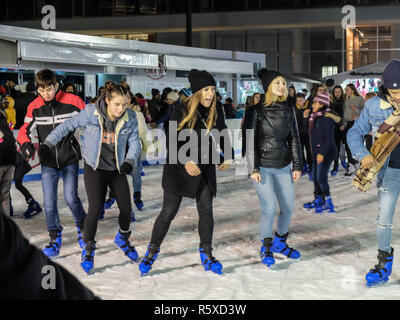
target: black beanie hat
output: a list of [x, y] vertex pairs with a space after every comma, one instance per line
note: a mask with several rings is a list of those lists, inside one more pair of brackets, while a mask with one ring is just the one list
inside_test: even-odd
[[387, 89], [400, 89], [400, 60], [396, 59], [392, 59], [387, 65], [384, 70], [382, 77], [383, 82], [383, 86]]
[[276, 71], [269, 70], [265, 68], [260, 68], [262, 69], [258, 70], [257, 75], [261, 81], [265, 92], [267, 92], [269, 86], [274, 79], [279, 76], [283, 76], [280, 72]]
[[198, 91], [205, 87], [210, 86], [216, 86], [216, 83], [214, 78], [211, 74], [204, 70], [200, 71], [196, 69], [191, 69], [188, 76], [189, 83], [190, 81], [191, 90], [193, 94]]
[[157, 89], [153, 88], [151, 91], [152, 96], [154, 97], [160, 93], [161, 92]]

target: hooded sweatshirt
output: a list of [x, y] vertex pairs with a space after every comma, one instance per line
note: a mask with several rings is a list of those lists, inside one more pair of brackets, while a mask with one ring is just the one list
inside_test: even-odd
[[97, 109], [103, 119], [103, 124], [102, 141], [100, 157], [98, 169], [108, 171], [113, 171], [117, 170], [116, 158], [115, 153], [115, 131], [116, 125], [119, 119], [118, 117], [113, 121], [108, 118], [107, 113], [107, 106], [105, 102], [104, 95], [102, 99], [101, 97], [96, 104]]

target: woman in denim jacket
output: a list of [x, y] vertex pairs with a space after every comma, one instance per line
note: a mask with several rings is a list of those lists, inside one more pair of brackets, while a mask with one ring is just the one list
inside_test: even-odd
[[[400, 145], [398, 145], [389, 156], [379, 173], [377, 179], [379, 206], [379, 213], [377, 221], [378, 255], [378, 264], [366, 274], [367, 286], [371, 286], [388, 281], [392, 269], [393, 251], [391, 244], [392, 225], [394, 212], [396, 204], [400, 191]], [[391, 116], [397, 105], [400, 105], [400, 60], [393, 59], [385, 68], [383, 75], [383, 84], [380, 89], [380, 93], [375, 97], [366, 102], [361, 114], [347, 134], [347, 140], [352, 153], [355, 159], [361, 161], [363, 167], [367, 169], [377, 165], [377, 161], [369, 152], [364, 143], [364, 136], [372, 131], [374, 137], [379, 128], [386, 119]]]
[[129, 186], [125, 175], [130, 173], [135, 165], [141, 151], [141, 147], [138, 132], [137, 120], [134, 112], [128, 109], [128, 92], [125, 88], [107, 81], [105, 92], [94, 105], [89, 105], [77, 115], [61, 124], [49, 134], [39, 151], [40, 157], [45, 157], [63, 136], [79, 127], [85, 127], [83, 144], [84, 174], [84, 180], [89, 204], [88, 213], [84, 224], [83, 239], [85, 243], [82, 255], [82, 267], [86, 273], [92, 272], [94, 266], [95, 236], [97, 229], [98, 217], [102, 210], [108, 185], [115, 195], [120, 210], [119, 221], [120, 228], [115, 238], [116, 245], [133, 261], [138, 260], [138, 255], [134, 247], [130, 245], [129, 238], [131, 234], [129, 230], [132, 212]]

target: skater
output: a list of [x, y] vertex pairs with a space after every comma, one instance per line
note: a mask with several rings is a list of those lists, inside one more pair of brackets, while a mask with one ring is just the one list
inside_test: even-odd
[[[393, 218], [400, 190], [400, 144], [396, 133], [400, 127], [400, 60], [392, 59], [385, 68], [382, 77], [383, 83], [377, 96], [367, 101], [361, 114], [347, 134], [349, 146], [355, 158], [361, 162], [361, 166], [354, 179], [353, 183], [359, 190], [367, 191], [376, 176], [377, 178], [379, 212], [377, 220], [378, 260], [378, 264], [366, 274], [366, 286], [373, 286], [388, 281], [392, 271], [393, 255], [394, 251], [391, 245]], [[370, 154], [364, 143], [364, 136], [373, 131], [374, 141]]]
[[95, 106], [89, 105], [80, 113], [62, 124], [49, 134], [39, 150], [41, 156], [45, 158], [51, 154], [54, 146], [65, 136], [79, 127], [85, 127], [83, 148], [84, 170], [84, 181], [89, 204], [87, 216], [84, 223], [83, 239], [84, 243], [81, 266], [86, 273], [92, 273], [94, 266], [94, 256], [96, 248], [95, 236], [97, 229], [98, 219], [104, 205], [108, 185], [114, 193], [120, 211], [119, 218], [119, 228], [114, 243], [133, 261], [138, 260], [138, 254], [134, 247], [130, 245], [129, 239], [131, 235], [130, 226], [132, 212], [129, 187], [126, 176], [131, 172], [137, 161], [141, 149], [135, 113], [128, 109], [127, 89], [110, 81], [105, 84], [105, 93], [97, 102]]
[[[285, 80], [281, 73], [263, 68], [258, 71], [258, 76], [261, 80], [265, 92], [265, 98], [256, 105], [249, 115], [249, 124], [248, 129], [252, 129], [252, 133], [247, 140], [246, 155], [250, 177], [258, 195], [261, 207], [260, 236], [262, 242], [260, 253], [262, 263], [269, 267], [275, 263], [273, 253], [280, 253], [292, 259], [300, 259], [300, 253], [286, 244], [291, 219], [294, 208], [295, 197], [293, 183], [301, 177], [302, 163], [301, 147], [298, 130], [293, 108], [288, 105], [286, 101], [288, 94]], [[276, 206], [275, 195], [278, 199], [280, 210], [275, 236], [273, 239], [273, 228]], [[293, 169], [290, 167], [293, 162]]]
[[309, 135], [313, 159], [314, 200], [303, 205], [306, 210], [315, 209], [315, 213], [334, 212], [334, 206], [330, 194], [328, 179], [329, 170], [332, 163], [337, 158], [337, 151], [335, 141], [335, 131], [336, 125], [341, 122], [341, 118], [333, 113], [329, 107], [330, 101], [330, 96], [328, 91], [323, 91], [316, 96], [313, 100], [312, 109], [312, 114], [309, 109], [304, 112], [304, 125], [307, 129]]
[[250, 105], [246, 107], [245, 111], [244, 116], [241, 122], [241, 126], [242, 146], [242, 157], [245, 157], [246, 151], [246, 130], [248, 126], [248, 113], [249, 115], [251, 109], [260, 102], [261, 97], [260, 93], [254, 93], [251, 99]]
[[[64, 198], [73, 215], [78, 234], [78, 244], [82, 246], [81, 232], [86, 214], [78, 194], [78, 180], [79, 160], [81, 159], [80, 146], [72, 132], [63, 138], [46, 158], [40, 158], [42, 187], [44, 199], [44, 207], [50, 240], [43, 250], [44, 254], [49, 257], [59, 256], [62, 242], [62, 232], [63, 228], [60, 221], [57, 204], [58, 182], [62, 172], [64, 188]], [[48, 69], [43, 69], [34, 76], [39, 96], [29, 105], [24, 124], [19, 131], [17, 140], [21, 148], [22, 155], [26, 160], [33, 157], [35, 148], [31, 140], [31, 130], [37, 129], [39, 144], [43, 143], [51, 131], [65, 121], [81, 111], [84, 107], [83, 101], [77, 96], [61, 91], [54, 72]]]
[[4, 109], [5, 105], [0, 103], [0, 208], [6, 215], [11, 215], [10, 190], [17, 159], [17, 155], [16, 144], [15, 139], [7, 121], [7, 118]]
[[[162, 185], [164, 192], [162, 209], [154, 224], [150, 244], [143, 260], [139, 267], [142, 275], [148, 273], [152, 267], [160, 251], [160, 247], [167, 233], [172, 221], [178, 212], [183, 197], [196, 198], [197, 209], [199, 216], [198, 230], [200, 238], [200, 244], [199, 248], [201, 261], [206, 271], [210, 270], [218, 274], [222, 273], [222, 264], [212, 256], [212, 242], [214, 222], [213, 217], [213, 199], [216, 195], [216, 174], [215, 163], [218, 162], [220, 171], [228, 169], [233, 159], [233, 152], [227, 132], [225, 123], [222, 108], [217, 107], [215, 90], [216, 82], [212, 75], [206, 71], [192, 69], [188, 77], [193, 95], [182, 104], [176, 106], [171, 116], [167, 139], [167, 162], [163, 168]], [[177, 136], [184, 129], [199, 139], [194, 144], [190, 138], [185, 141], [178, 140]], [[179, 148], [191, 142], [190, 156], [185, 159], [179, 156]], [[222, 150], [222, 154], [216, 151], [218, 142], [211, 130], [218, 131], [221, 135], [219, 146]], [[173, 123], [177, 125], [178, 132], [171, 132]], [[209, 157], [200, 151], [209, 149]]]

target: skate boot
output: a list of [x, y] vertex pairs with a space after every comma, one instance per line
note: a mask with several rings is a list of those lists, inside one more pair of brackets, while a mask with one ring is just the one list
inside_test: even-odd
[[370, 269], [369, 273], [366, 276], [366, 287], [372, 287], [377, 285], [382, 284], [388, 281], [392, 271], [393, 255], [395, 249], [391, 248], [391, 253], [385, 252], [387, 251], [378, 250], [378, 265], [375, 265], [374, 269]]
[[201, 261], [206, 271], [211, 271], [218, 274], [222, 274], [222, 269], [223, 267], [221, 263], [212, 256], [212, 249], [211, 244], [206, 244], [208, 245], [200, 245], [199, 249]]
[[318, 205], [322, 205], [324, 202], [323, 197], [319, 195], [317, 195], [313, 201], [303, 204], [303, 208], [309, 211], [309, 210], [313, 209]]
[[82, 260], [81, 265], [82, 269], [87, 273], [85, 274], [89, 274], [93, 273], [94, 263], [94, 256], [96, 248], [95, 243], [96, 245], [96, 242], [91, 240], [84, 244], [84, 248], [82, 252]]
[[300, 257], [300, 252], [288, 246], [286, 242], [287, 241], [288, 233], [282, 236], [275, 232], [275, 236], [272, 242], [271, 251], [275, 253], [279, 253], [286, 256], [288, 258], [295, 259], [299, 259]]
[[136, 206], [139, 211], [142, 211], [144, 205], [142, 200], [141, 199], [141, 192], [134, 192], [134, 197], [133, 199]]
[[82, 234], [84, 223], [84, 221], [81, 222], [77, 224], [78, 241], [79, 245], [81, 249], [84, 249], [85, 245], [85, 242], [83, 240]]
[[315, 206], [315, 213], [319, 214], [327, 212], [332, 213], [334, 213], [335, 212], [334, 205], [330, 196], [325, 196], [324, 199], [325, 200], [323, 204], [319, 204]]
[[104, 209], [108, 209], [111, 208], [114, 203], [115, 203], [116, 199], [114, 198], [110, 198], [106, 200], [104, 204]]
[[114, 243], [122, 250], [129, 259], [136, 262], [138, 258], [138, 254], [134, 247], [130, 244], [129, 238], [131, 235], [131, 231], [124, 233], [120, 231], [118, 231], [117, 235], [116, 235]]
[[313, 174], [311, 170], [308, 174], [309, 180], [311, 182], [313, 182]]
[[268, 269], [269, 268], [274, 264], [275, 264], [275, 260], [271, 251], [272, 242], [272, 238], [266, 238], [260, 242], [262, 242], [262, 245], [260, 251], [260, 255], [263, 264], [267, 265]]
[[338, 166], [334, 166], [333, 170], [329, 173], [331, 173], [331, 176], [336, 176], [338, 172]]
[[43, 250], [43, 253], [49, 258], [53, 258], [58, 256], [60, 252], [62, 241], [62, 234], [61, 230], [53, 230], [49, 231], [50, 240]]
[[306, 163], [303, 167], [302, 174], [302, 176], [308, 174], [309, 170], [308, 171], [308, 167]]
[[27, 201], [28, 207], [28, 208], [23, 214], [26, 219], [32, 218], [35, 215], [43, 211], [42, 210], [42, 209], [38, 202], [37, 202], [32, 198]]
[[131, 218], [131, 222], [135, 222], [136, 220], [134, 211], [132, 211]]
[[139, 266], [139, 270], [141, 271], [141, 276], [148, 273], [151, 270], [152, 266], [156, 260], [160, 251], [160, 248], [159, 248], [153, 244], [150, 243], [146, 252], [145, 256]]
[[104, 206], [102, 209], [101, 207], [101, 212], [99, 216], [99, 219], [97, 220], [102, 221], [104, 220], [105, 211]]
[[141, 176], [145, 176], [145, 173], [143, 169], [141, 171]]
[[342, 160], [341, 163], [342, 167], [347, 171], [348, 171], [349, 167], [348, 163], [344, 160]]

